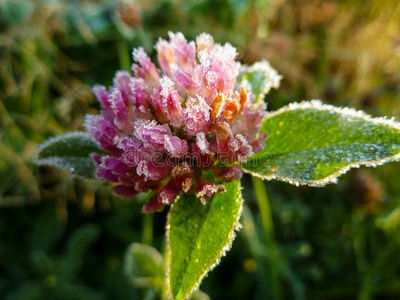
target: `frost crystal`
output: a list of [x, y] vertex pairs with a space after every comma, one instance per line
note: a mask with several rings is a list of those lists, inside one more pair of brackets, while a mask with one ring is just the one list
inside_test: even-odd
[[[256, 102], [250, 86], [245, 84], [238, 85], [237, 80], [241, 66], [236, 60], [237, 52], [231, 44], [220, 45], [215, 43], [210, 35], [204, 33], [198, 36], [195, 42], [186, 40], [182, 33], [170, 33], [168, 41], [161, 39], [156, 44], [158, 63], [161, 69], [157, 68], [143, 49], [139, 48], [133, 51], [133, 76], [124, 71], [117, 72], [112, 85], [108, 90], [102, 86], [96, 86], [93, 90], [103, 109], [99, 116], [88, 115], [85, 123], [93, 138], [108, 155], [94, 154], [93, 158], [98, 166], [97, 176], [102, 179], [116, 183], [114, 190], [117, 194], [128, 197], [150, 189], [157, 193], [143, 207], [144, 212], [157, 211], [174, 202], [181, 193], [195, 193], [203, 203], [214, 194], [226, 191], [222, 182], [228, 182], [241, 177], [242, 173], [238, 163], [246, 161], [249, 156], [263, 148], [266, 134], [260, 133], [260, 125], [265, 116], [265, 104], [261, 101]], [[266, 89], [278, 86], [280, 77], [267, 63], [254, 66], [254, 70], [267, 68], [271, 75]], [[215, 182], [210, 181], [210, 171], [215, 177]]]

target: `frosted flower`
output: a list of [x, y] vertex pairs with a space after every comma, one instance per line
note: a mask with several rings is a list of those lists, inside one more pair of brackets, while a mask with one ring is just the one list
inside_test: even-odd
[[[159, 211], [176, 200], [180, 193], [194, 193], [202, 203], [215, 194], [225, 192], [223, 183], [241, 178], [242, 174], [239, 163], [247, 161], [248, 157], [264, 147], [265, 134], [260, 134], [260, 125], [265, 116], [265, 105], [261, 100], [256, 104], [251, 89], [248, 85], [239, 86], [236, 81], [241, 65], [236, 60], [236, 49], [230, 44], [220, 45], [215, 43], [210, 35], [204, 33], [198, 36], [195, 42], [188, 42], [182, 33], [169, 33], [169, 41], [160, 39], [156, 45], [159, 70], [142, 48], [133, 50], [133, 76], [126, 72], [117, 72], [112, 85], [108, 90], [102, 86], [95, 86], [94, 92], [103, 109], [99, 116], [87, 115], [85, 124], [94, 139], [107, 155], [94, 154], [93, 158], [98, 167], [97, 177], [115, 183], [114, 190], [119, 195], [130, 197], [142, 192], [151, 190], [155, 193], [143, 207], [144, 212]], [[210, 174], [216, 180], [210, 181]], [[271, 82], [272, 87], [277, 82]]]

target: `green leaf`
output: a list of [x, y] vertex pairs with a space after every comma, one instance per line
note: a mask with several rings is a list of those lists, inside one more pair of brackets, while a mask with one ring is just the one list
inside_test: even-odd
[[201, 281], [208, 271], [217, 265], [220, 259], [230, 247], [235, 235], [235, 230], [239, 225], [239, 220], [242, 208], [242, 202], [240, 182], [237, 180], [225, 184], [226, 192], [217, 194], [204, 205], [193, 195], [183, 194], [171, 208], [168, 216], [167, 229], [167, 283], [170, 296], [174, 299], [185, 299], [199, 286]]
[[391, 161], [399, 160], [400, 146], [400, 124], [391, 120], [380, 118], [373, 118], [362, 112], [347, 108], [340, 108], [323, 104], [319, 101], [315, 100], [310, 102], [294, 103], [270, 114], [262, 125], [262, 130], [269, 133], [265, 148], [252, 156], [242, 167], [244, 171], [267, 180], [276, 179], [289, 182], [297, 185], [301, 184], [315, 186], [320, 186], [337, 181], [337, 177], [346, 172], [351, 168], [363, 165], [370, 166], [376, 166]]
[[263, 99], [266, 94], [273, 88], [278, 88], [280, 84], [280, 81], [282, 78], [274, 68], [272, 68], [269, 62], [264, 60], [254, 64], [250, 66], [244, 65], [241, 67], [237, 82], [242, 85], [250, 85], [252, 92], [256, 98], [256, 102]]
[[74, 174], [90, 178], [94, 177], [96, 166], [90, 156], [91, 153], [102, 153], [102, 152], [97, 145], [91, 138], [89, 134], [81, 132], [72, 132], [74, 133], [69, 133], [50, 139], [38, 147], [33, 158], [33, 162], [38, 165], [54, 166]]
[[[126, 252], [124, 259], [124, 270], [130, 281], [137, 287], [146, 288], [145, 292], [147, 296], [146, 299], [165, 299], [166, 293], [164, 262], [162, 255], [154, 248], [145, 244], [134, 243], [130, 245]], [[199, 290], [197, 290], [192, 294], [191, 299], [196, 300], [210, 300], [209, 296], [205, 293]]]
[[0, 3], [0, 13], [3, 15], [4, 19], [8, 21], [14, 25], [20, 24], [28, 20], [28, 19], [32, 14], [34, 10], [34, 4], [31, 2], [5, 1], [2, 3]]
[[79, 257], [83, 255], [86, 250], [99, 238], [100, 234], [100, 229], [98, 225], [89, 223], [82, 226], [75, 230], [69, 238], [67, 242], [67, 248], [68, 254], [75, 257]]
[[150, 246], [143, 244], [134, 243], [130, 246], [126, 252], [124, 260], [125, 272], [130, 280], [138, 287], [152, 287], [158, 290], [161, 289], [164, 281], [164, 275], [163, 258], [159, 252], [154, 248]]
[[210, 297], [204, 292], [200, 290], [196, 290], [191, 296], [191, 300], [210, 300]]

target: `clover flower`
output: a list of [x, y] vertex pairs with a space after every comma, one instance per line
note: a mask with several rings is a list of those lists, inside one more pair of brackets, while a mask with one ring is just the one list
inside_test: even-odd
[[181, 193], [195, 193], [199, 200], [203, 203], [214, 194], [226, 191], [223, 183], [242, 177], [242, 172], [239, 164], [246, 161], [254, 153], [263, 149], [266, 133], [260, 133], [260, 125], [265, 117], [265, 105], [263, 101], [256, 102], [249, 86], [236, 84], [241, 65], [236, 61], [237, 53], [235, 48], [229, 44], [222, 45], [215, 43], [210, 35], [202, 33], [195, 41], [188, 42], [182, 34], [169, 32], [169, 41], [160, 39], [155, 47], [160, 68], [156, 67], [142, 48], [135, 49], [133, 53], [134, 63], [132, 67], [134, 77], [124, 71], [117, 72], [112, 86], [108, 90], [102, 86], [94, 86], [94, 92], [102, 106], [101, 115], [87, 115], [85, 124], [94, 139], [107, 155], [94, 154], [93, 158], [98, 166], [97, 176], [102, 179], [116, 183], [114, 190], [117, 194], [128, 197], [150, 190], [156, 192], [143, 207], [144, 212], [160, 211], [166, 205], [173, 203]]

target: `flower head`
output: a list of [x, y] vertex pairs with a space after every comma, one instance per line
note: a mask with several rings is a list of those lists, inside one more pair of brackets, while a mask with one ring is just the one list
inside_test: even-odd
[[[215, 43], [209, 34], [201, 34], [195, 42], [188, 42], [181, 33], [169, 33], [169, 41], [160, 39], [156, 45], [159, 70], [142, 48], [135, 49], [133, 53], [134, 63], [132, 67], [134, 77], [126, 72], [118, 72], [111, 88], [96, 86], [94, 92], [102, 106], [102, 112], [99, 116], [88, 115], [86, 121], [86, 126], [93, 138], [108, 155], [94, 154], [93, 158], [98, 166], [97, 177], [115, 183], [114, 191], [119, 195], [130, 197], [144, 191], [151, 190], [155, 192], [143, 209], [144, 213], [161, 210], [166, 205], [173, 203], [181, 193], [194, 193], [203, 204], [214, 194], [224, 192], [223, 182], [228, 182], [240, 178], [242, 174], [239, 163], [244, 162], [255, 152], [260, 151], [264, 146], [265, 134], [260, 133], [260, 125], [265, 115], [265, 104], [261, 101], [256, 104], [250, 86], [239, 86], [236, 81], [241, 65], [236, 60], [236, 49], [230, 44], [220, 45]], [[210, 173], [214, 179], [210, 181]]]

